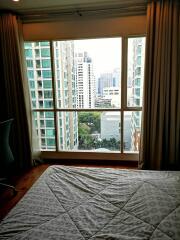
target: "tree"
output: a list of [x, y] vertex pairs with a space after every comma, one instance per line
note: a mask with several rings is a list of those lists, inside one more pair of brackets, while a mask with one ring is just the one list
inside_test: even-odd
[[101, 113], [99, 112], [80, 112], [78, 115], [78, 125], [79, 145], [79, 149], [88, 150], [96, 149], [101, 148], [105, 148], [114, 151], [120, 150], [120, 141], [118, 141], [114, 138], [108, 139], [110, 140], [104, 139], [103, 138], [100, 142], [98, 139], [93, 138], [91, 134], [94, 133], [100, 133], [100, 123]]
[[119, 152], [120, 148], [120, 141], [118, 141], [114, 138], [109, 139], [111, 140], [104, 139], [102, 140], [101, 145], [102, 148], [106, 148], [110, 150], [116, 150], [117, 151], [118, 150]]
[[99, 112], [80, 112], [78, 115], [78, 120], [79, 124], [85, 123], [89, 128], [90, 126], [90, 133], [99, 132], [100, 132], [100, 121], [101, 113]]
[[90, 127], [88, 126], [84, 123], [78, 123], [78, 132], [79, 136], [85, 135], [89, 135], [90, 133]]

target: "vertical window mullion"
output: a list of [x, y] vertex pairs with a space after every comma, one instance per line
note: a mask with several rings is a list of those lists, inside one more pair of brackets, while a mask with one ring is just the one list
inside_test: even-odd
[[127, 106], [127, 49], [127, 37], [122, 37], [122, 64], [121, 85], [121, 153], [125, 152], [124, 151], [124, 111], [126, 110]]
[[57, 110], [56, 112], [57, 107], [56, 104], [57, 106], [56, 95], [56, 90], [55, 75], [55, 71], [54, 54], [54, 50], [53, 41], [50, 41], [50, 49], [51, 63], [52, 79], [52, 83], [53, 99], [53, 107], [54, 115], [55, 131], [55, 137], [56, 151], [57, 153], [59, 144], [58, 141], [58, 125]]

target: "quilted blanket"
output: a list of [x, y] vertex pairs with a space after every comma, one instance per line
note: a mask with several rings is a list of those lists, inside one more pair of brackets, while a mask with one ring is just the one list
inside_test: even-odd
[[128, 170], [119, 170], [115, 169], [66, 167], [52, 166], [47, 169], [44, 173], [15, 207], [10, 212], [0, 224], [0, 239], [30, 239], [34, 239], [89, 240], [144, 240], [148, 239], [155, 240], [180, 240], [180, 172], [172, 172], [168, 171], [164, 172], [156, 171]]

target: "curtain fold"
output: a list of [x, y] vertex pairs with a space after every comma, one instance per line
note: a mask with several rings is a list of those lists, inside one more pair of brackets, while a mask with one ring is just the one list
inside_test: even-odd
[[14, 118], [14, 122], [12, 126], [11, 137], [11, 146], [15, 160], [17, 169], [22, 170], [27, 169], [33, 166], [32, 153], [32, 134], [30, 129], [32, 124], [31, 119], [31, 110], [26, 106], [30, 106], [30, 101], [28, 89], [27, 85], [27, 80], [25, 79], [24, 66], [22, 47], [23, 42], [20, 33], [19, 23], [14, 15], [6, 13], [7, 14], [0, 14], [0, 71], [1, 75], [0, 80], [0, 120], [5, 120], [10, 118]]
[[22, 84], [25, 97], [25, 103], [27, 116], [28, 124], [29, 136], [31, 147], [31, 151], [33, 162], [33, 164], [36, 164], [38, 161], [39, 163], [41, 162], [40, 153], [41, 155], [40, 148], [40, 147], [36, 130], [35, 121], [32, 114], [32, 110], [30, 93], [28, 83], [26, 67], [25, 60], [24, 46], [23, 31], [22, 23], [21, 23], [20, 19], [17, 19], [18, 29], [18, 34], [20, 47], [19, 50], [20, 51], [19, 54], [21, 62], [21, 68], [23, 79]]
[[180, 76], [179, 72], [180, 62], [180, 7], [178, 1], [170, 0], [165, 0], [163, 1], [154, 1], [148, 4], [147, 15], [147, 27], [146, 50], [145, 72], [144, 95], [144, 101], [142, 123], [141, 149], [140, 153], [139, 168], [148, 169], [180, 169]]

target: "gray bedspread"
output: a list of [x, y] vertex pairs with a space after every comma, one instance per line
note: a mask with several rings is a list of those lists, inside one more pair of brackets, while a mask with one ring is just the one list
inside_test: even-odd
[[53, 166], [48, 168], [22, 199], [10, 212], [0, 225], [0, 239], [34, 239], [76, 240], [99, 239], [114, 240], [143, 240], [148, 239], [155, 240], [180, 240], [180, 172], [139, 171], [137, 170], [122, 170], [98, 168], [82, 168]]

